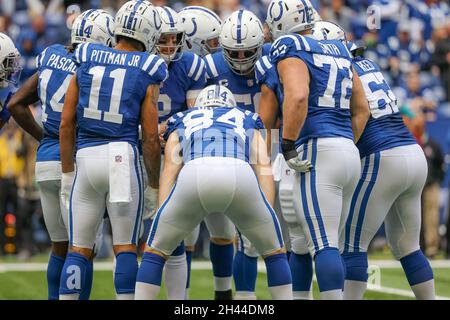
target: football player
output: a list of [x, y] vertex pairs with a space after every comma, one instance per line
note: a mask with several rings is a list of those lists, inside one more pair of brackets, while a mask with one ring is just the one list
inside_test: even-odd
[[[160, 136], [165, 133], [167, 120], [174, 114], [178, 112], [183, 111], [192, 106], [200, 90], [204, 88], [206, 81], [205, 64], [202, 58], [194, 53], [182, 51], [185, 41], [185, 32], [179, 16], [174, 10], [168, 7], [156, 7], [160, 15], [162, 24], [159, 38], [156, 45], [156, 50], [159, 56], [164, 59], [168, 66], [169, 75], [166, 81], [161, 85], [158, 103], [159, 125]], [[164, 278], [168, 294], [168, 299], [173, 300], [180, 300], [186, 298], [187, 268], [187, 262], [183, 242], [171, 255], [165, 266]], [[151, 199], [146, 196], [146, 202], [152, 201], [156, 203], [156, 199]], [[150, 189], [146, 188], [146, 195]]]
[[[216, 13], [205, 7], [197, 6], [189, 6], [182, 9], [178, 14], [181, 20], [185, 34], [186, 50], [195, 53], [203, 58], [208, 54], [216, 52], [219, 48], [219, 38], [222, 22]], [[188, 271], [188, 276], [186, 286], [186, 298], [188, 298], [188, 294], [190, 283], [190, 275], [192, 256], [195, 249], [195, 245], [199, 236], [200, 226], [197, 226], [194, 230], [184, 241], [185, 246]], [[210, 256], [213, 264], [221, 264], [221, 251], [222, 247], [212, 244], [210, 247]], [[227, 298], [227, 294], [220, 291], [215, 291], [215, 298], [222, 299]], [[218, 270], [219, 266], [212, 268]]]
[[[73, 23], [71, 37], [71, 46], [67, 47], [57, 44], [46, 48], [37, 58], [37, 72], [27, 80], [12, 98], [9, 108], [14, 118], [24, 130], [34, 136], [40, 134], [41, 129], [28, 109], [28, 105], [41, 101], [42, 106], [43, 137], [38, 148], [35, 168], [37, 181], [39, 188], [45, 223], [52, 243], [52, 249], [47, 270], [48, 300], [58, 299], [61, 273], [68, 247], [68, 239], [67, 220], [68, 214], [67, 209], [60, 205], [61, 175], [61, 169], [59, 143], [59, 129], [64, 99], [70, 81], [77, 68], [72, 58], [74, 50], [80, 43], [98, 43], [107, 46], [112, 46], [114, 39], [112, 31], [114, 18], [102, 10], [88, 10], [79, 15]], [[88, 266], [86, 277], [87, 281], [85, 288], [79, 299], [88, 299], [92, 282], [92, 260], [90, 260]]]
[[[18, 82], [22, 68], [20, 64], [20, 54], [13, 42], [6, 34], [0, 32], [0, 129], [7, 123], [10, 117], [10, 113], [7, 108], [8, 103], [14, 92]], [[34, 137], [39, 140], [42, 136], [42, 130], [38, 130]]]
[[[270, 293], [274, 299], [292, 299], [291, 277], [277, 218], [269, 203], [273, 201], [274, 193], [273, 178], [271, 174], [270, 163], [267, 159], [266, 146], [259, 129], [263, 129], [263, 125], [257, 114], [236, 107], [236, 102], [231, 92], [223, 86], [213, 85], [204, 89], [199, 95], [195, 103], [196, 107], [184, 112], [177, 113], [169, 121], [169, 126], [166, 133], [165, 162], [160, 185], [159, 201], [161, 205], [154, 220], [145, 252], [138, 273], [136, 287], [136, 299], [156, 299], [160, 287], [162, 270], [167, 258], [177, 246], [208, 214], [220, 212], [228, 216], [236, 225], [252, 242], [265, 259]], [[252, 171], [251, 159], [256, 160]], [[182, 160], [179, 155], [181, 151]]]
[[[66, 95], [60, 124], [60, 147], [62, 171], [61, 190], [63, 201], [70, 202], [69, 219], [70, 248], [61, 274], [60, 299], [77, 299], [85, 284], [85, 277], [88, 260], [91, 255], [96, 233], [106, 208], [112, 226], [113, 246], [116, 259], [114, 282], [117, 299], [133, 299], [136, 275], [138, 267], [136, 249], [143, 208], [143, 176], [137, 148], [139, 122], [142, 126], [142, 148], [149, 186], [157, 192], [159, 179], [160, 157], [157, 104], [160, 83], [167, 79], [167, 66], [163, 60], [155, 55], [150, 54], [159, 36], [161, 22], [157, 11], [149, 1], [133, 0], [124, 4], [115, 15], [114, 33], [117, 44], [114, 49], [101, 45], [87, 43], [78, 45], [73, 58], [78, 67], [70, 82]], [[74, 164], [75, 135], [77, 139], [76, 161], [76, 172]], [[70, 180], [74, 180], [72, 189], [66, 188]]]
[[[273, 171], [275, 180], [280, 182], [276, 184], [277, 190], [277, 196], [276, 200], [279, 204], [287, 230], [283, 230], [283, 234], [286, 234], [289, 240], [290, 248], [290, 253], [288, 256], [293, 282], [293, 299], [312, 299], [312, 289], [313, 267], [312, 258], [308, 250], [307, 241], [301, 226], [296, 216], [295, 207], [293, 201], [293, 183], [295, 183], [295, 170], [290, 169], [287, 165], [282, 155], [281, 150], [277, 152], [271, 152], [272, 147], [278, 147], [279, 145], [271, 140], [272, 134], [267, 134], [268, 153], [277, 154], [273, 163]], [[268, 132], [279, 127], [282, 114], [283, 90], [279, 80], [277, 72], [274, 66], [270, 63], [269, 56], [265, 55], [257, 61], [255, 70], [257, 81], [261, 88], [261, 97], [259, 107], [259, 114]]]
[[218, 15], [208, 8], [199, 6], [189, 6], [182, 9], [179, 13], [185, 32], [186, 48], [190, 51], [195, 53], [201, 57], [214, 53], [219, 49], [219, 38], [222, 22]]
[[362, 135], [357, 144], [361, 159], [361, 176], [352, 198], [344, 233], [340, 237], [340, 245], [346, 268], [344, 299], [362, 299], [368, 280], [368, 267], [367, 248], [384, 221], [388, 241], [395, 258], [400, 261], [410, 285], [417, 299], [435, 299], [435, 289], [432, 269], [427, 259], [422, 252], [419, 244], [421, 221], [421, 196], [427, 173], [427, 163], [422, 149], [406, 127], [399, 112], [395, 95], [384, 78], [378, 65], [362, 56], [364, 48], [347, 41], [344, 30], [339, 26], [329, 22], [323, 22], [315, 26], [314, 36], [319, 39], [340, 40], [347, 43], [354, 57], [353, 66], [360, 78], [369, 104], [371, 116]]
[[[231, 91], [236, 99], [237, 106], [255, 113], [259, 104], [260, 90], [255, 77], [255, 63], [262, 55], [264, 40], [263, 28], [261, 22], [252, 12], [245, 10], [234, 11], [224, 22], [219, 39], [221, 51], [205, 57], [207, 72], [208, 84], [217, 84], [225, 86]], [[213, 268], [216, 286], [216, 291], [223, 290], [225, 294], [231, 295], [231, 277], [232, 273], [235, 280], [236, 292], [235, 299], [255, 299], [254, 295], [257, 272], [257, 261], [258, 253], [248, 240], [238, 232], [237, 252], [234, 261], [229, 257], [233, 255], [233, 240], [235, 232], [235, 228], [226, 217], [220, 219], [209, 216], [206, 221], [211, 237], [211, 246], [216, 246], [216, 252], [223, 252], [215, 257], [220, 259], [222, 267], [219, 269]]]
[[272, 2], [269, 6], [267, 18], [271, 34], [278, 39], [273, 43], [270, 54], [271, 63], [275, 65], [283, 88], [283, 114], [282, 151], [288, 166], [298, 172], [293, 185], [294, 203], [299, 220], [306, 235], [309, 249], [314, 258], [315, 268], [321, 299], [343, 299], [344, 271], [339, 250], [339, 232], [344, 223], [352, 195], [360, 175], [359, 154], [353, 140], [358, 141], [369, 117], [369, 109], [359, 77], [352, 70], [352, 57], [346, 46], [339, 41], [332, 40], [318, 41], [307, 35], [311, 35], [314, 24], [312, 7], [308, 0], [282, 0]]

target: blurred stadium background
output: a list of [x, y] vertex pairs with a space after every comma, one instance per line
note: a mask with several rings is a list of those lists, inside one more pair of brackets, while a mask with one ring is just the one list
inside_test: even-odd
[[[450, 8], [447, 0], [312, 0], [324, 20], [334, 21], [347, 30], [349, 38], [365, 44], [367, 57], [378, 62], [395, 93], [406, 123], [424, 149], [429, 165], [429, 174], [422, 201], [422, 247], [434, 266], [438, 296], [450, 298], [450, 173], [447, 169], [450, 163], [450, 77], [449, 73], [450, 55]], [[37, 144], [31, 137], [23, 133], [12, 120], [0, 133], [0, 299], [46, 299], [45, 268], [50, 242], [45, 229], [38, 193], [34, 179], [34, 163]], [[0, 5], [0, 31], [11, 36], [19, 49], [23, 60], [22, 82], [35, 72], [35, 57], [47, 46], [56, 43], [68, 43], [70, 39], [70, 25], [77, 13], [89, 8], [102, 8], [112, 13], [126, 1], [98, 0], [73, 1], [53, 0], [1, 0]], [[380, 285], [367, 292], [366, 299], [407, 299], [411, 297], [405, 277], [386, 246], [383, 228], [381, 228], [371, 245], [370, 256], [372, 268], [372, 280]], [[245, 8], [254, 12], [264, 21], [268, 0], [157, 0], [152, 3], [157, 6], [168, 5], [178, 10], [187, 5], [201, 5], [214, 9], [223, 19], [238, 8]], [[208, 238], [206, 229], [202, 226], [200, 239], [194, 257], [191, 299], [208, 299], [213, 297], [212, 277], [208, 262]], [[104, 232], [103, 245], [97, 257], [97, 264], [92, 298], [97, 299], [114, 299], [114, 294], [111, 269], [112, 254], [110, 232], [106, 223]], [[260, 268], [257, 291], [258, 298], [269, 298], [265, 285], [264, 268]], [[40, 105], [31, 107], [36, 117], [40, 117]]]

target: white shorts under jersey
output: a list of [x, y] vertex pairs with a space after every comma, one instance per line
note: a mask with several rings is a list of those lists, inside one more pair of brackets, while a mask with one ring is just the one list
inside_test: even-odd
[[176, 183], [167, 199], [159, 209], [152, 226], [148, 242], [150, 247], [169, 255], [188, 234], [207, 216], [212, 213], [224, 213], [238, 228], [241, 232], [247, 236], [261, 254], [267, 254], [282, 247], [283, 242], [278, 220], [273, 210], [268, 203], [259, 187], [255, 174], [248, 163], [240, 159], [216, 157], [206, 157], [192, 160], [185, 164], [180, 172]]
[[68, 241], [69, 239], [67, 228], [68, 222], [67, 212], [63, 212], [60, 201], [61, 175], [61, 161], [45, 161], [43, 162], [36, 162], [35, 171], [36, 180], [39, 188], [41, 203], [44, 214], [44, 218], [46, 227], [52, 242], [59, 242]]
[[419, 239], [421, 223], [421, 195], [427, 174], [427, 162], [420, 146], [413, 144], [385, 150], [371, 154], [361, 159], [362, 174], [352, 199], [348, 219], [340, 240], [344, 253], [353, 252], [367, 252], [368, 246], [378, 230], [384, 221], [388, 241], [395, 257], [399, 259], [419, 249]]

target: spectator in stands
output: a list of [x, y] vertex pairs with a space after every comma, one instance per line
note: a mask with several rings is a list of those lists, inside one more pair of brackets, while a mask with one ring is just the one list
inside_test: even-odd
[[[23, 156], [25, 161], [23, 169], [18, 178], [18, 205], [16, 217], [17, 241], [18, 259], [26, 259], [35, 253], [34, 242], [33, 235], [32, 224], [33, 216], [37, 215], [34, 219], [38, 221], [43, 220], [43, 215], [40, 209], [40, 197], [35, 180], [35, 162], [38, 143], [33, 137], [25, 133], [22, 141], [24, 152]], [[36, 112], [34, 108], [31, 108], [32, 112]], [[50, 244], [48, 237], [46, 239], [48, 244]]]
[[[382, 70], [387, 70], [389, 67], [389, 56], [390, 52], [388, 46], [378, 41], [378, 35], [377, 31], [367, 31], [363, 36], [363, 42], [365, 43], [366, 49], [364, 53], [364, 56], [378, 64]], [[392, 83], [391, 85], [393, 86], [396, 84]]]
[[434, 30], [433, 36], [435, 44], [435, 50], [432, 61], [438, 67], [440, 76], [444, 89], [446, 96], [446, 101], [450, 100], [450, 74], [449, 70], [450, 62], [450, 21], [445, 24], [441, 25]]
[[428, 173], [425, 185], [422, 194], [422, 217], [421, 246], [426, 256], [430, 258], [434, 258], [438, 252], [440, 243], [439, 228], [440, 185], [443, 180], [445, 173], [444, 159], [441, 146], [426, 134], [426, 119], [424, 113], [419, 109], [414, 112], [404, 113], [406, 116], [406, 124], [418, 142], [422, 146], [428, 165]]
[[374, 5], [379, 9], [380, 19], [381, 24], [379, 30], [378, 28], [379, 40], [380, 42], [386, 44], [390, 37], [396, 36], [397, 24], [398, 26], [399, 13], [401, 5], [401, 0], [371, 0], [368, 5]]
[[6, 213], [10, 212], [17, 215], [17, 206], [18, 202], [17, 195], [17, 180], [24, 168], [24, 157], [25, 151], [23, 147], [23, 133], [18, 128], [14, 121], [10, 120], [9, 124], [5, 126], [0, 135], [0, 219], [0, 253], [3, 252], [5, 241], [4, 228], [5, 226], [4, 217]]
[[422, 111], [426, 116], [426, 120], [435, 120], [435, 115], [436, 101], [434, 101], [433, 92], [427, 88], [421, 85], [421, 81], [420, 76], [418, 72], [413, 71], [406, 74], [406, 84], [401, 87], [395, 87], [395, 92], [400, 106], [407, 105], [411, 109], [413, 113], [417, 114]]
[[439, 232], [440, 218], [439, 210], [440, 206], [440, 187], [445, 175], [445, 168], [443, 152], [439, 144], [432, 139], [424, 132], [421, 142], [428, 164], [428, 174], [425, 186], [422, 195], [422, 214], [423, 220], [422, 222], [423, 228], [422, 232], [424, 241], [424, 251], [426, 256], [433, 259], [439, 250], [440, 238]]
[[41, 52], [41, 48], [39, 48], [36, 44], [37, 35], [31, 30], [24, 30], [20, 35], [17, 44], [18, 49], [21, 55], [22, 64], [23, 68], [20, 79], [20, 82], [23, 82], [35, 73], [36, 69], [36, 56]]
[[389, 62], [391, 77], [396, 80], [400, 79], [401, 75], [413, 71], [420, 71], [420, 56], [421, 48], [419, 44], [411, 40], [410, 34], [411, 30], [411, 23], [404, 21], [398, 25], [398, 31], [396, 36], [389, 37], [388, 44], [390, 50], [390, 54]]
[[414, 4], [417, 11], [417, 15], [422, 21], [424, 26], [423, 29], [423, 39], [426, 41], [430, 39], [432, 35], [433, 31], [438, 25], [442, 25], [448, 18], [450, 10], [448, 4], [446, 0], [425, 0], [423, 1], [414, 1]]
[[349, 7], [344, 5], [344, 0], [328, 0], [324, 2], [324, 8], [320, 12], [322, 19], [324, 20], [333, 22], [339, 25], [348, 32], [351, 28], [351, 22], [355, 16], [355, 12]]

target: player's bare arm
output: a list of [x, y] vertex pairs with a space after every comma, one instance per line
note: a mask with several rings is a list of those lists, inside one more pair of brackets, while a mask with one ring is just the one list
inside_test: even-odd
[[283, 116], [283, 139], [287, 139], [293, 141], [297, 139], [302, 128], [307, 114], [308, 108], [309, 85], [310, 79], [308, 68], [304, 62], [296, 58], [288, 58], [279, 62], [277, 66], [278, 72], [284, 89]]
[[66, 94], [61, 118], [60, 131], [60, 151], [62, 171], [64, 173], [74, 172], [74, 153], [76, 133], [76, 107], [78, 103], [78, 99], [79, 89], [75, 74], [71, 80]]
[[39, 101], [38, 90], [37, 92], [38, 84], [38, 74], [37, 72], [27, 80], [22, 86], [11, 98], [7, 106], [8, 110], [14, 119], [23, 129], [37, 140], [40, 141], [43, 137], [43, 130], [36, 121], [33, 116], [28, 106]]
[[271, 130], [276, 128], [278, 109], [278, 101], [274, 92], [267, 86], [264, 83], [261, 87], [261, 98], [259, 106], [259, 115], [264, 124], [265, 128], [268, 130], [266, 139], [267, 145], [267, 150], [269, 155], [271, 152]]
[[148, 177], [148, 183], [151, 188], [157, 189], [159, 186], [159, 178], [161, 157], [160, 150], [161, 146], [160, 146], [158, 130], [158, 111], [157, 106], [159, 94], [159, 85], [150, 85], [147, 89], [147, 93], [142, 106], [141, 116], [142, 136], [142, 146], [144, 162]]
[[192, 108], [194, 106], [195, 102], [196, 99], [194, 98], [190, 98], [192, 99], [186, 99], [186, 104], [188, 108]]
[[251, 151], [253, 156], [251, 158], [256, 160], [256, 163], [252, 165], [262, 190], [268, 201], [271, 206], [273, 206], [275, 201], [275, 187], [270, 160], [270, 158], [265, 147], [266, 143], [260, 131], [255, 130], [253, 140], [252, 139]]
[[352, 122], [352, 127], [354, 138], [355, 143], [357, 143], [363, 132], [368, 120], [370, 116], [370, 112], [368, 102], [360, 79], [356, 71], [353, 68], [353, 81], [352, 94], [350, 102], [350, 107]]

